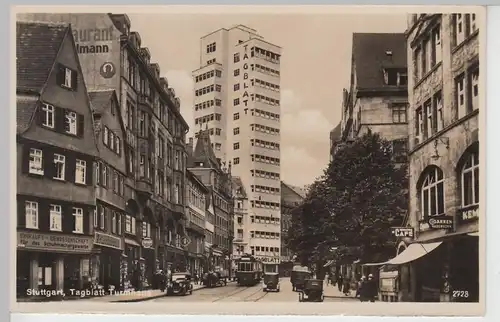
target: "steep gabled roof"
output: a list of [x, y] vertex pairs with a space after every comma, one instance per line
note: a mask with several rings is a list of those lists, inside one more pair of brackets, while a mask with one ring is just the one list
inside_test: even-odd
[[340, 139], [341, 135], [341, 124], [339, 123], [335, 128], [331, 130], [330, 135], [330, 139], [334, 141]]
[[242, 181], [240, 177], [232, 177], [232, 185], [233, 195], [238, 198], [247, 198], [247, 194]]
[[[353, 43], [352, 56], [356, 71], [357, 87], [363, 89], [376, 89], [385, 87], [383, 68], [407, 68], [407, 62], [406, 39], [404, 33], [353, 33]], [[392, 55], [386, 55], [388, 51], [392, 52]]]
[[103, 113], [108, 106], [114, 94], [114, 90], [104, 90], [102, 91], [93, 91], [89, 92], [89, 96], [92, 106], [94, 112], [97, 113]]
[[307, 193], [305, 189], [295, 186], [289, 184], [282, 181], [282, 183], [281, 181], [282, 186], [286, 186], [288, 188], [300, 197], [302, 198], [306, 198]]
[[195, 165], [200, 162], [204, 163], [204, 167], [211, 167], [217, 169], [221, 168], [220, 167], [211, 144], [209, 129], [205, 130], [201, 130], [197, 135], [197, 140], [195, 148], [192, 157], [192, 161]]
[[48, 78], [64, 39], [69, 30], [69, 25], [35, 22], [16, 22], [16, 59], [17, 91], [27, 91], [39, 93], [41, 92]]
[[19, 95], [16, 99], [16, 134], [20, 134], [25, 132], [29, 127], [35, 114], [36, 109], [38, 105], [38, 97], [34, 96], [19, 97]]

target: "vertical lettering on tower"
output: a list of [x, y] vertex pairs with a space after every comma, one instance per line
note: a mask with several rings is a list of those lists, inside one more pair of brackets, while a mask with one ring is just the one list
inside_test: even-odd
[[249, 69], [248, 62], [249, 57], [248, 54], [248, 45], [244, 45], [243, 66], [243, 85], [244, 91], [243, 96], [243, 100], [242, 100], [246, 108], [247, 105], [248, 107], [248, 99], [249, 95], [247, 90], [248, 86], [248, 83], [247, 83], [249, 75], [248, 74], [248, 67]]

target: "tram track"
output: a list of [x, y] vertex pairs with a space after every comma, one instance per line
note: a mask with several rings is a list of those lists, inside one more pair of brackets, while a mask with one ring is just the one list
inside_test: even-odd
[[[257, 302], [262, 299], [269, 294], [267, 293], [269, 292], [264, 292], [260, 287], [257, 291], [249, 295], [243, 299], [243, 302]], [[254, 299], [250, 299], [250, 297], [252, 297], [258, 293], [263, 293], [263, 294]]]
[[235, 292], [231, 292], [226, 294], [224, 294], [220, 297], [212, 301], [212, 303], [220, 301], [238, 294], [244, 292], [244, 291], [249, 289], [252, 287], [244, 287], [244, 288], [236, 290]]

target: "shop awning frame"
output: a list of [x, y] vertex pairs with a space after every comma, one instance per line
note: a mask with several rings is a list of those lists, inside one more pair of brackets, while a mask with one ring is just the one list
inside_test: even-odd
[[434, 242], [432, 243], [414, 243], [410, 244], [407, 248], [395, 257], [385, 262], [375, 263], [369, 263], [361, 264], [364, 266], [372, 266], [395, 265], [400, 265], [408, 263], [416, 260], [426, 255], [434, 250], [443, 243], [441, 242]]

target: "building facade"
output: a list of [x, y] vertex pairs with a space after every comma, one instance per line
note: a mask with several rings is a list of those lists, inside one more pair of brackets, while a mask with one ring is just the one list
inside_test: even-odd
[[[298, 206], [306, 198], [306, 192], [302, 189], [288, 184], [282, 181], [281, 186], [281, 235], [286, 236], [291, 225], [292, 215], [292, 210]], [[282, 238], [281, 245], [281, 254], [280, 275], [285, 276], [289, 276], [293, 267], [293, 259], [294, 255], [287, 246], [284, 238]]]
[[[403, 266], [401, 301], [454, 301], [477, 302], [479, 298], [479, 250], [478, 233], [480, 216], [479, 207], [479, 50], [479, 24], [474, 13], [458, 13], [454, 14], [410, 15], [408, 21], [408, 59], [410, 110], [409, 114], [410, 150], [410, 224], [415, 230], [415, 239], [410, 243], [423, 245], [429, 249], [429, 254]], [[399, 252], [410, 252], [411, 245], [402, 243]], [[468, 294], [457, 298], [452, 296], [454, 289]], [[437, 226], [433, 223], [437, 220], [444, 225]]]
[[124, 235], [126, 216], [126, 204], [125, 185], [127, 176], [126, 169], [126, 160], [122, 143], [126, 133], [117, 99], [116, 92], [111, 90], [89, 92], [93, 113], [95, 136], [99, 151], [99, 158], [94, 165], [94, 180], [97, 204], [93, 219], [94, 235], [94, 246], [91, 264], [92, 280], [102, 285], [108, 290], [111, 286], [118, 288], [126, 288], [131, 282], [131, 276], [127, 275], [126, 260], [123, 253], [124, 247]]
[[203, 184], [209, 189], [206, 198], [206, 212], [205, 241], [205, 252], [207, 259], [207, 264], [204, 271], [216, 268], [225, 269], [229, 275], [231, 265], [230, 260], [233, 244], [233, 237], [229, 225], [233, 223], [229, 218], [234, 216], [233, 209], [232, 184], [231, 177], [231, 163], [226, 167], [223, 163], [216, 158], [210, 138], [210, 131], [207, 129], [199, 132], [196, 136], [196, 143], [187, 145], [195, 147], [192, 153], [188, 153], [189, 157], [188, 162], [188, 170], [193, 174], [198, 177]]
[[[151, 286], [153, 274], [157, 269], [171, 267], [184, 270], [187, 264], [186, 213], [185, 187], [186, 181], [185, 165], [186, 159], [186, 146], [185, 137], [189, 127], [180, 113], [180, 101], [173, 88], [169, 87], [167, 78], [161, 77], [159, 65], [151, 61], [149, 50], [141, 45], [140, 33], [131, 31], [131, 23], [126, 14], [50, 14], [32, 13], [18, 15], [17, 19], [70, 23], [73, 29], [72, 33], [82, 68], [84, 80], [91, 91], [116, 90], [118, 102], [126, 133], [120, 142], [122, 152], [126, 160], [126, 175], [123, 186], [123, 196], [127, 198], [124, 222], [124, 253], [128, 282], [121, 286], [125, 288], [145, 289]], [[112, 216], [113, 212], [105, 213], [105, 216]]]
[[239, 177], [232, 177], [233, 190], [232, 190], [234, 201], [234, 223], [233, 225], [235, 234], [233, 242], [232, 259], [233, 259], [232, 266], [234, 271], [236, 268], [235, 260], [239, 259], [242, 255], [250, 253], [249, 243], [250, 245], [250, 231], [248, 228], [251, 224], [249, 214], [249, 202], [247, 194], [242, 181]]
[[208, 188], [204, 185], [198, 177], [188, 170], [187, 172], [187, 190], [186, 194], [188, 211], [187, 212], [188, 219], [186, 228], [188, 236], [190, 242], [188, 246], [189, 258], [189, 266], [190, 272], [194, 274], [196, 271], [199, 275], [204, 271], [205, 237], [206, 208], [206, 197], [209, 192]]
[[407, 152], [408, 124], [407, 114], [408, 100], [408, 89], [407, 64], [405, 34], [399, 34], [353, 33], [353, 42], [350, 89], [343, 91], [343, 103], [341, 123], [341, 137], [343, 141], [348, 141], [364, 134], [369, 130], [378, 134], [383, 138], [393, 142], [393, 149], [396, 159], [401, 162], [406, 162]]
[[228, 29], [220, 29], [201, 38], [200, 67], [192, 73], [195, 83], [195, 95], [194, 110], [195, 126], [207, 127], [214, 146], [215, 157], [227, 163], [232, 162], [232, 173], [240, 178], [248, 195], [251, 224], [248, 228], [250, 233], [250, 252], [259, 257], [263, 262], [272, 266], [279, 264], [280, 241], [280, 229], [279, 225], [280, 209], [280, 66], [281, 48], [268, 42], [253, 29], [239, 25]]
[[16, 120], [17, 166], [17, 293], [19, 297], [38, 295], [37, 291], [46, 290], [62, 297], [61, 292], [74, 288], [88, 287], [90, 280], [90, 260], [94, 242], [92, 220], [96, 205], [93, 181], [93, 163], [99, 154], [93, 132], [92, 111], [70, 26], [64, 25], [28, 22], [17, 22], [16, 27], [16, 38], [17, 76], [16, 97], [17, 109]]

